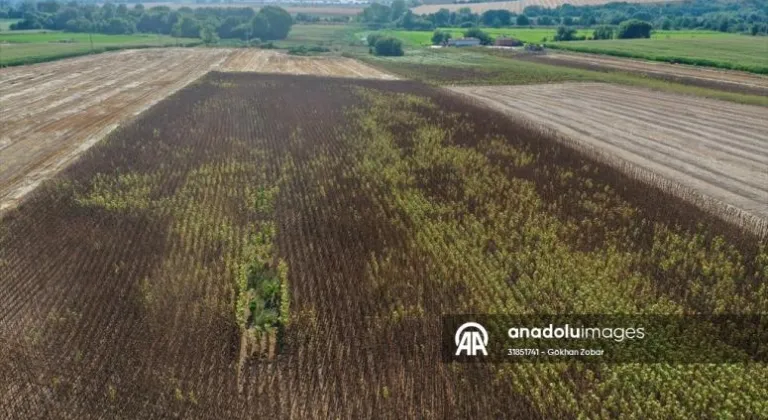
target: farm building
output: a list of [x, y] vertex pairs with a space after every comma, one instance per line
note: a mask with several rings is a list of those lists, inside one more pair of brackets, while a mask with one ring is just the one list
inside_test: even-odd
[[503, 37], [499, 37], [495, 39], [494, 44], [496, 46], [503, 46], [507, 47], [522, 46], [523, 42], [514, 38]]
[[457, 47], [472, 46], [476, 46], [480, 45], [480, 39], [469, 37], [471, 38], [462, 38], [452, 39], [448, 41], [448, 45]]

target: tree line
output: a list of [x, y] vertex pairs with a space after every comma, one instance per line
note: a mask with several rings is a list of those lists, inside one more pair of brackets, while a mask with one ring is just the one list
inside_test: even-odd
[[215, 42], [218, 38], [265, 41], [283, 39], [287, 36], [293, 23], [293, 19], [288, 12], [278, 6], [265, 6], [257, 12], [251, 8], [195, 8], [183, 7], [173, 11], [164, 5], [147, 8], [140, 3], [130, 8], [124, 4], [105, 3], [101, 6], [94, 4], [81, 4], [76, 2], [62, 3], [51, 1], [44, 2], [25, 2], [13, 7], [0, 10], [0, 17], [23, 19], [9, 26], [11, 30], [43, 29], [112, 34], [150, 33], [171, 35], [178, 37], [201, 38], [207, 42]]
[[[598, 6], [573, 6], [568, 4], [554, 8], [546, 8], [539, 6], [529, 6], [520, 14], [505, 10], [489, 10], [479, 14], [466, 7], [453, 11], [444, 8], [430, 14], [416, 15], [409, 9], [404, 0], [395, 0], [389, 5], [375, 3], [363, 10], [359, 16], [359, 20], [373, 29], [392, 27], [410, 30], [431, 30], [442, 27], [453, 27], [468, 28], [478, 26], [494, 27], [523, 26], [576, 26], [588, 28], [599, 26], [619, 26], [625, 22], [643, 22], [655, 29], [673, 30], [678, 29], [701, 29], [762, 35], [768, 33], [768, 0], [745, 0], [738, 2], [723, 2], [707, 0], [694, 0], [678, 3], [650, 4], [611, 3]], [[613, 31], [620, 34], [619, 27]]]

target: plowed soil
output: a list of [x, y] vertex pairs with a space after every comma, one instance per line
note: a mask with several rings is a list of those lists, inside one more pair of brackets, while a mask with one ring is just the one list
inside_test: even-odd
[[768, 109], [668, 94], [639, 89], [592, 83], [509, 87], [457, 87], [452, 89], [505, 112], [522, 116], [554, 129], [588, 147], [605, 152], [617, 159], [651, 171], [702, 194], [764, 219], [768, 218], [768, 133]]
[[222, 71], [239, 71], [273, 73], [304, 74], [330, 76], [368, 78], [379, 79], [394, 79], [393, 76], [349, 58], [337, 57], [311, 57], [293, 56], [270, 50], [243, 49], [233, 52], [223, 64]]

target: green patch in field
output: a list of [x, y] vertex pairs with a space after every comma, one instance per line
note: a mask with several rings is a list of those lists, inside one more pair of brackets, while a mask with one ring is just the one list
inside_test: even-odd
[[348, 25], [294, 24], [286, 39], [275, 42], [276, 45], [281, 48], [292, 48], [302, 46], [308, 47], [317, 46], [323, 47], [334, 50], [340, 50], [345, 49], [352, 44], [359, 44], [355, 38], [355, 34], [360, 28], [356, 26]]

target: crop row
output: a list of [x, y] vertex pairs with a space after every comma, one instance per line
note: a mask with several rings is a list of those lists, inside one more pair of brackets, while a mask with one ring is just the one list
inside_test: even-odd
[[[371, 418], [386, 415], [399, 418], [586, 416], [672, 417], [768, 415], [766, 372], [763, 365], [456, 365], [441, 362], [441, 315], [457, 313], [764, 313], [767, 300], [768, 256], [765, 242], [662, 192], [594, 162], [534, 128], [415, 82], [336, 79], [301, 76], [212, 73], [159, 104], [133, 123], [117, 131], [0, 221], [0, 279], [0, 324], [17, 351], [0, 354], [0, 372], [10, 372], [1, 407], [18, 407], [30, 416], [144, 418], [162, 416], [194, 418]], [[35, 378], [25, 390], [34, 408], [19, 400], [22, 378]]]

